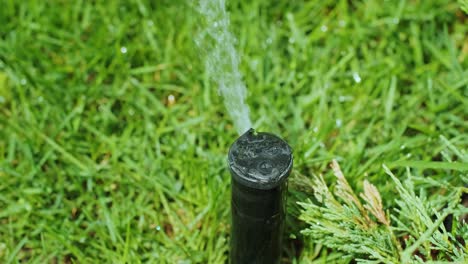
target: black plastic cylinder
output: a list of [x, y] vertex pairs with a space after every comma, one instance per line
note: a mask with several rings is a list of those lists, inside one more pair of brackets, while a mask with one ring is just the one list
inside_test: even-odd
[[285, 214], [285, 203], [288, 177], [292, 168], [293, 160], [291, 149], [285, 141], [270, 133], [256, 133], [252, 128], [234, 142], [229, 151], [228, 158], [229, 166], [232, 178], [232, 198], [231, 202], [232, 216], [231, 242], [230, 259], [232, 264], [275, 264], [280, 262], [281, 256], [283, 230]]

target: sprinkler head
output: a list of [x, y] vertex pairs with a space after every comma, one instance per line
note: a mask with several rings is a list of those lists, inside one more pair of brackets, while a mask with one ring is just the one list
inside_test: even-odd
[[231, 264], [266, 263], [280, 263], [282, 235], [285, 215], [285, 197], [287, 186], [286, 181], [291, 171], [293, 163], [292, 150], [285, 141], [270, 133], [260, 132], [251, 129], [235, 141], [229, 150], [228, 159], [229, 166], [232, 177], [232, 219], [231, 242]]
[[276, 136], [270, 133], [261, 132], [257, 132], [253, 129], [250, 129], [235, 141], [229, 151], [228, 158], [229, 166], [233, 179], [243, 185], [255, 189], [267, 190], [273, 188], [285, 181], [291, 170], [293, 162], [292, 151], [288, 144], [283, 140]]

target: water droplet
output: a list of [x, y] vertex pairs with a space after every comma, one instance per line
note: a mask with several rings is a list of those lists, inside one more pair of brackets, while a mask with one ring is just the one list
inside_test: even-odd
[[357, 72], [353, 72], [352, 77], [353, 75], [353, 78], [356, 83], [360, 83], [361, 82], [361, 78], [359, 74]]
[[313, 130], [314, 133], [317, 133], [318, 131], [318, 127], [314, 127]]
[[340, 27], [345, 27], [346, 25], [346, 21], [342, 20], [341, 21], [340, 19], [338, 23]]
[[340, 119], [336, 119], [335, 124], [336, 124], [336, 128], [337, 126], [338, 128], [342, 126], [342, 120]]
[[22, 85], [26, 85], [27, 84], [27, 80], [23, 78], [23, 79], [20, 80], [20, 84]]
[[158, 226], [156, 226], [156, 230], [159, 231], [161, 230], [161, 228], [158, 224]]
[[326, 25], [322, 25], [320, 29], [321, 29], [322, 32], [327, 32], [328, 31], [328, 27]]
[[289, 43], [293, 44], [294, 42], [295, 44], [295, 39], [293, 38], [289, 38]]
[[407, 156], [405, 157], [409, 158], [413, 155], [410, 153], [409, 153], [405, 155]]
[[402, 150], [406, 148], [406, 146], [405, 145], [401, 145], [400, 149], [402, 149]]
[[214, 22], [213, 26], [216, 28], [220, 25], [219, 24], [218, 22]]
[[120, 48], [120, 52], [123, 54], [127, 53], [127, 48], [124, 46]]
[[257, 69], [258, 63], [259, 65], [259, 60], [255, 59], [253, 59], [250, 64], [253, 69]]
[[175, 96], [172, 94], [170, 94], [167, 99], [168, 101], [168, 106], [171, 106], [175, 104]]

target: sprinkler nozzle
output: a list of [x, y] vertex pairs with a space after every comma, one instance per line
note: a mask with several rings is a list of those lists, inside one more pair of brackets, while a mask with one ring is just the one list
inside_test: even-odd
[[293, 163], [292, 150], [284, 140], [270, 133], [260, 132], [250, 129], [236, 140], [229, 150], [228, 161], [232, 179], [232, 195], [231, 206], [232, 214], [231, 247], [230, 258], [232, 264], [264, 263], [273, 264], [280, 262], [283, 229], [285, 214], [285, 204], [287, 185], [286, 181], [291, 171]]

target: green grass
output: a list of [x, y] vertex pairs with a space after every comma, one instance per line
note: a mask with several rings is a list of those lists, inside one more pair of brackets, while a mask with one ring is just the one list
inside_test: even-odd
[[[0, 0], [0, 263], [223, 263], [228, 258], [230, 177], [226, 167], [226, 150], [237, 137], [214, 85], [204, 73], [203, 64], [193, 41], [201, 20], [190, 1], [26, 1]], [[288, 232], [284, 255], [287, 263], [317, 263], [346, 262], [341, 252], [327, 249], [302, 236], [299, 231], [306, 226], [295, 218], [298, 214], [296, 202], [311, 197], [300, 178], [320, 174], [331, 180], [329, 164], [333, 158], [338, 160], [352, 187], [362, 191], [362, 179], [367, 179], [379, 188], [385, 209], [393, 210], [397, 196], [394, 183], [381, 166], [385, 163], [397, 177], [404, 178], [406, 167], [420, 180], [415, 183], [430, 196], [443, 196], [451, 186], [467, 185], [468, 109], [468, 19], [456, 1], [284, 1], [280, 3], [265, 0], [243, 1], [229, 1], [233, 33], [239, 38], [237, 46], [242, 58], [241, 70], [249, 91], [248, 102], [256, 128], [282, 135], [294, 149], [295, 167], [290, 183]], [[168, 103], [168, 95], [175, 96], [175, 104]]]

